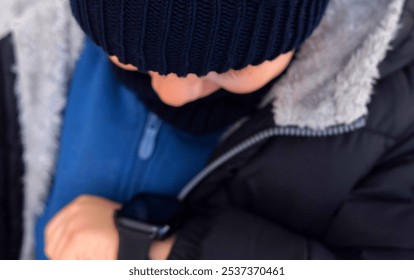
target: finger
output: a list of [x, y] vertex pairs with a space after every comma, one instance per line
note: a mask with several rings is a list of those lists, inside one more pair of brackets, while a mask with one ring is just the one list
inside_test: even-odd
[[52, 234], [48, 235], [46, 240], [45, 243], [45, 252], [48, 257], [52, 259], [54, 259], [58, 253], [65, 242], [64, 243], [65, 239], [66, 232], [68, 227], [67, 224], [63, 224], [55, 230]]
[[79, 247], [78, 241], [78, 237], [80, 237], [75, 234], [79, 234], [77, 228], [76, 220], [72, 220], [64, 226], [64, 229], [60, 238], [55, 244], [56, 244], [55, 250], [55, 254], [54, 259], [74, 259], [76, 255], [74, 255], [79, 253], [78, 251], [84, 249], [81, 247]]
[[59, 260], [61, 260], [70, 259], [67, 257], [71, 256], [72, 252], [73, 244], [70, 243], [70, 238], [66, 238], [64, 236], [61, 241], [59, 243], [56, 248], [54, 259]]
[[73, 221], [76, 221], [76, 215], [71, 211], [71, 207], [65, 207], [56, 214], [50, 221], [47, 225], [45, 229], [45, 247], [46, 255], [53, 258], [56, 256], [59, 245], [65, 240], [66, 232], [69, 226], [73, 226]]
[[69, 215], [70, 207], [65, 207], [59, 211], [52, 217], [48, 223], [45, 228], [45, 232], [46, 236], [52, 236], [62, 225], [66, 223], [67, 219], [66, 216]]
[[62, 249], [57, 255], [56, 261], [57, 260], [75, 260], [80, 259], [76, 256], [78, 255], [76, 251], [77, 250], [74, 250], [70, 244], [66, 243], [64, 247]]

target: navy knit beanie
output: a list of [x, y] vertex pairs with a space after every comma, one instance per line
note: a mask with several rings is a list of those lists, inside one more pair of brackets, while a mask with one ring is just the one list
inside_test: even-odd
[[231, 69], [239, 70], [249, 65], [258, 65], [267, 60], [272, 60], [279, 55], [297, 48], [310, 36], [321, 20], [329, 0], [70, 0], [73, 13], [84, 32], [110, 55], [116, 55], [122, 63], [135, 65], [141, 72], [155, 71], [162, 75], [175, 73], [181, 78], [191, 73], [204, 77], [210, 71], [222, 73]]

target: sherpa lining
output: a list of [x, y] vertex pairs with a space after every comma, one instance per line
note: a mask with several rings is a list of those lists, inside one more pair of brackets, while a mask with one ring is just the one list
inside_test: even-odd
[[[332, 0], [321, 24], [298, 52], [295, 60], [284, 77], [272, 88], [264, 103], [274, 102], [275, 125], [283, 126], [288, 125], [318, 129], [324, 129], [331, 125], [348, 124], [367, 114], [367, 108], [372, 92], [373, 83], [378, 76], [378, 65], [385, 56], [390, 42], [398, 29], [398, 23], [405, 0]], [[25, 188], [24, 217], [24, 238], [21, 259], [30, 259], [34, 257], [34, 229], [37, 217], [42, 213], [55, 165], [62, 118], [61, 114], [66, 104], [66, 96], [69, 80], [75, 64], [82, 48], [83, 34], [71, 16], [68, 1], [42, 0], [33, 4], [28, 12], [13, 21], [12, 28], [15, 43], [17, 76], [16, 87], [22, 132], [26, 172], [23, 179]]]
[[9, 33], [11, 28], [15, 24], [19, 17], [21, 15], [37, 1], [40, 0], [0, 0], [0, 5], [1, 9], [0, 14], [0, 39]]
[[34, 255], [34, 231], [36, 219], [43, 210], [45, 199], [49, 190], [50, 182], [54, 171], [62, 119], [61, 115], [66, 103], [66, 95], [69, 81], [75, 62], [80, 55], [83, 39], [83, 34], [71, 17], [69, 1], [41, 0], [16, 21], [12, 31], [14, 36], [17, 74], [16, 89], [24, 150], [25, 175], [23, 179], [24, 187], [24, 208], [23, 212], [24, 224], [23, 244], [21, 254], [21, 259], [32, 259]]
[[405, 0], [331, 0], [326, 13], [320, 25], [298, 51], [295, 61], [289, 68], [286, 74], [272, 89], [262, 105], [273, 101], [273, 109], [275, 124], [281, 126], [293, 126], [318, 130], [322, 130], [334, 125], [348, 125], [367, 115], [367, 108], [372, 94], [375, 81], [379, 76], [378, 66], [385, 57], [391, 42], [397, 32]]

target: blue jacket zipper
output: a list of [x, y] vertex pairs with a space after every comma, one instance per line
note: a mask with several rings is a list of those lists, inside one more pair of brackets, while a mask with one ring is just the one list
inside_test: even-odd
[[151, 112], [149, 112], [143, 136], [139, 146], [138, 153], [139, 158], [142, 160], [146, 160], [150, 159], [154, 152], [156, 146], [156, 142], [158, 134], [159, 133], [162, 122], [158, 116]]

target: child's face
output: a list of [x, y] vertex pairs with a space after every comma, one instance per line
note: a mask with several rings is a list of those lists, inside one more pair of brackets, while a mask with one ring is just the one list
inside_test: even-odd
[[[162, 76], [156, 72], [150, 71], [148, 72], [152, 79], [152, 86], [155, 91], [163, 102], [171, 106], [178, 107], [195, 100], [205, 97], [222, 88], [237, 94], [245, 94], [253, 92], [259, 89], [284, 71], [291, 61], [294, 51], [279, 56], [271, 61], [266, 61], [260, 65], [254, 66], [250, 65], [243, 69], [238, 71], [231, 70], [222, 74], [217, 74], [217, 72], [209, 72], [205, 77], [198, 77], [194, 74], [190, 74], [185, 77], [180, 77], [172, 73], [166, 76]], [[111, 60], [117, 65], [127, 70], [138, 71], [136, 67], [120, 63], [116, 57], [111, 57]]]

